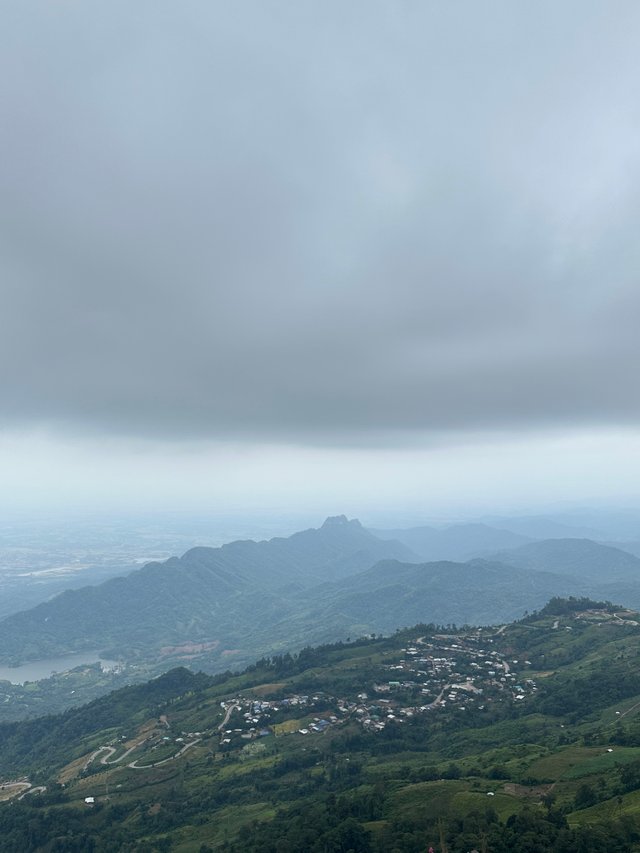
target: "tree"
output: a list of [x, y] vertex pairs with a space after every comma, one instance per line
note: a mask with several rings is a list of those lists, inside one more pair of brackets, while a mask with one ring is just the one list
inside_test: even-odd
[[576, 792], [574, 799], [574, 803], [577, 809], [587, 808], [593, 805], [597, 802], [597, 795], [593, 787], [589, 783], [584, 783], [579, 786]]

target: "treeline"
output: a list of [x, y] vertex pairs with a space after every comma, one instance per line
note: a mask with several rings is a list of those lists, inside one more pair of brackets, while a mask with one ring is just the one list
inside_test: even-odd
[[[570, 828], [562, 814], [551, 807], [545, 809], [525, 807], [521, 813], [501, 822], [492, 807], [468, 812], [463, 818], [422, 816], [420, 808], [412, 815], [396, 814], [382, 784], [343, 791], [339, 794], [308, 791], [298, 802], [278, 808], [272, 821], [252, 821], [244, 825], [236, 838], [214, 847], [226, 853], [423, 853], [431, 846], [454, 853], [485, 849], [498, 853], [631, 853], [640, 837], [633, 820], [623, 818], [585, 827]], [[175, 848], [170, 836], [156, 835], [179, 827], [198, 813], [200, 824], [206, 823], [206, 810], [218, 803], [201, 803], [197, 813], [195, 798], [186, 798], [174, 791], [171, 808], [164, 807], [153, 813], [133, 806], [113, 806], [84, 811], [35, 808], [27, 803], [17, 803], [12, 808], [0, 810], [0, 835], [5, 853], [33, 853], [42, 849], [52, 853], [167, 853]], [[145, 842], [131, 838], [154, 834], [153, 841]], [[203, 843], [200, 853], [208, 853], [215, 849]]]
[[552, 597], [549, 601], [543, 608], [524, 617], [521, 621], [525, 623], [532, 622], [542, 617], [549, 616], [565, 616], [590, 609], [597, 610], [603, 610], [607, 612], [613, 612], [618, 608], [609, 601], [598, 601], [585, 597], [578, 597], [570, 596], [566, 598], [562, 597]]
[[265, 672], [270, 671], [279, 676], [293, 676], [312, 668], [338, 662], [343, 658], [350, 656], [355, 649], [371, 646], [379, 646], [383, 648], [387, 645], [393, 645], [394, 641], [389, 638], [378, 637], [374, 634], [368, 637], [362, 637], [355, 640], [338, 641], [334, 643], [305, 647], [296, 653], [286, 653], [264, 657], [245, 669], [242, 674], [248, 674], [256, 671]]
[[[326, 797], [322, 801], [300, 804], [278, 812], [272, 821], [249, 824], [242, 829], [237, 840], [223, 844], [221, 849], [229, 853], [422, 853], [430, 847], [456, 853], [466, 853], [473, 849], [490, 850], [494, 853], [629, 853], [640, 836], [631, 821], [621, 820], [588, 827], [570, 828], [562, 814], [551, 809], [544, 810], [528, 808], [502, 822], [492, 809], [470, 812], [463, 818], [442, 819], [385, 815], [382, 794], [378, 801], [371, 794], [369, 798], [373, 811], [374, 829], [370, 830], [367, 825], [372, 818], [367, 813], [362, 820], [362, 803], [359, 797]], [[387, 820], [378, 820], [383, 814]]]

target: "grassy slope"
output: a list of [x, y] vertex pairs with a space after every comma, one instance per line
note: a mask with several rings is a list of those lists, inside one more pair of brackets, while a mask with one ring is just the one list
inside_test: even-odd
[[[8, 773], [31, 772], [33, 782], [47, 781], [49, 794], [35, 795], [11, 808], [31, 821], [46, 809], [67, 825], [72, 816], [80, 832], [99, 840], [98, 850], [120, 844], [123, 837], [146, 839], [153, 849], [199, 851], [203, 843], [217, 850], [226, 844], [250, 851], [260, 831], [251, 822], [283, 822], [295, 836], [297, 808], [319, 823], [321, 806], [329, 796], [367, 830], [374, 850], [383, 850], [390, 835], [401, 825], [431, 844], [438, 819], [461, 840], [465, 822], [490, 808], [502, 823], [519, 814], [547, 814], [541, 798], [550, 796], [572, 826], [591, 825], [626, 816], [640, 825], [640, 771], [637, 786], [624, 790], [624, 770], [640, 765], [639, 693], [617, 697], [597, 696], [602, 664], [621, 672], [640, 652], [640, 628], [616, 624], [591, 624], [568, 617], [554, 630], [552, 617], [510, 627], [493, 638], [493, 647], [518, 660], [527, 655], [532, 661], [530, 677], [536, 660], [553, 660], [555, 673], [543, 679], [522, 705], [497, 701], [490, 717], [461, 721], [461, 712], [443, 710], [375, 734], [366, 734], [356, 722], [346, 722], [310, 739], [293, 733], [252, 743], [239, 741], [221, 749], [217, 729], [224, 714], [219, 702], [241, 695], [269, 696], [323, 691], [331, 697], [370, 688], [372, 674], [378, 679], [380, 668], [396, 657], [411, 635], [322, 651], [299, 673], [295, 663], [255, 670], [219, 683], [193, 681], [184, 673], [100, 702], [39, 728], [4, 730], [3, 743], [13, 743], [12, 764], [8, 764], [6, 747], [0, 754]], [[179, 759], [147, 771], [93, 762], [85, 773], [77, 772], [94, 748], [126, 738], [126, 746], [156, 724], [160, 712], [169, 718], [172, 737], [181, 732], [203, 732], [200, 742]], [[566, 713], [544, 713], [545, 702], [574, 682], [589, 682], [594, 703], [577, 711], [568, 704]], [[282, 715], [282, 724], [291, 719], [305, 725], [329, 711], [297, 707]], [[148, 744], [135, 753], [142, 763], [168, 755]], [[49, 779], [32, 773], [47, 748]], [[83, 805], [85, 796], [96, 796], [100, 807], [92, 810]], [[64, 791], [55, 792], [55, 778], [67, 780]], [[584, 785], [598, 802], [585, 801]], [[25, 731], [22, 754], [19, 748], [20, 731]], [[10, 812], [0, 810], [0, 822]]]

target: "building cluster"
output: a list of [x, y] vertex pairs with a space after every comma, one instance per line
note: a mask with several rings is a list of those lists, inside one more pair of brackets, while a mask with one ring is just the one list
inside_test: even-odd
[[510, 699], [521, 702], [528, 694], [537, 691], [535, 680], [526, 676], [526, 669], [532, 666], [529, 660], [511, 659], [496, 649], [488, 647], [494, 644], [491, 638], [484, 638], [480, 630], [471, 634], [459, 635], [437, 635], [427, 640], [421, 637], [414, 644], [400, 650], [398, 660], [385, 665], [387, 680], [374, 685], [374, 689], [378, 694], [410, 693], [420, 698], [419, 710], [428, 711], [453, 705], [462, 709], [474, 704], [481, 708], [488, 701]]
[[[311, 696], [299, 694], [295, 694], [276, 700], [258, 700], [246, 697], [238, 697], [231, 701], [221, 702], [221, 707], [228, 713], [229, 720], [232, 712], [235, 716], [235, 722], [240, 724], [233, 727], [224, 728], [221, 733], [221, 744], [228, 745], [235, 739], [250, 740], [261, 737], [265, 737], [279, 731], [280, 726], [274, 721], [280, 716], [289, 712], [301, 712], [305, 714], [309, 711], [314, 709], [321, 700], [321, 696]], [[301, 733], [306, 734], [323, 731], [331, 722], [316, 717], [311, 725], [306, 729], [300, 729]], [[242, 717], [241, 721], [236, 718]]]
[[[447, 708], [459, 711], [475, 709], [482, 711], [495, 701], [520, 702], [538, 689], [535, 680], [525, 675], [531, 661], [512, 659], [493, 647], [494, 640], [479, 630], [470, 634], [423, 636], [396, 653], [389, 653], [390, 659], [381, 664], [378, 678], [372, 683], [359, 685], [352, 696], [337, 698], [321, 694], [313, 696], [294, 694], [288, 697], [267, 701], [241, 697], [221, 705], [227, 710], [233, 704], [236, 726], [226, 728], [221, 735], [221, 743], [228, 746], [236, 738], [248, 740], [272, 734], [318, 735], [347, 720], [357, 720], [367, 731], [378, 732], [390, 724], [402, 723], [418, 714], [440, 711]], [[283, 718], [283, 712], [294, 712], [295, 721], [274, 724], [274, 717]], [[312, 716], [320, 704], [324, 716]]]

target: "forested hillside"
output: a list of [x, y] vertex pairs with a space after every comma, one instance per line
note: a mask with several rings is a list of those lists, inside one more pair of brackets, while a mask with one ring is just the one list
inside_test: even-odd
[[[409, 550], [400, 543], [380, 540], [365, 530], [357, 521], [340, 516], [328, 519], [321, 528], [263, 542], [239, 541], [217, 548], [194, 547], [179, 558], [172, 558], [163, 563], [152, 563], [124, 577], [115, 578], [102, 584], [68, 591], [39, 606], [0, 621], [0, 661], [11, 663], [38, 659], [70, 651], [104, 648], [113, 656], [150, 660], [171, 655], [172, 647], [188, 643], [208, 643], [213, 656], [230, 649], [242, 649], [256, 624], [269, 626], [286, 618], [296, 606], [290, 599], [303, 589], [365, 570], [383, 558], [415, 559]], [[252, 660], [261, 649], [251, 642], [245, 660]]]
[[474, 849], [502, 853], [629, 853], [640, 848], [640, 676], [640, 628], [636, 613], [585, 599], [555, 599], [538, 613], [499, 629], [417, 626], [384, 638], [367, 638], [263, 659], [239, 675], [197, 676], [179, 669], [147, 684], [124, 690], [58, 717], [0, 727], [2, 780], [0, 830], [7, 853], [46, 851], [227, 851], [237, 853], [345, 853], [422, 853], [429, 848], [461, 853]]

